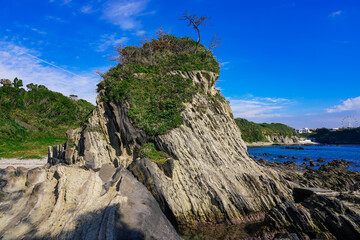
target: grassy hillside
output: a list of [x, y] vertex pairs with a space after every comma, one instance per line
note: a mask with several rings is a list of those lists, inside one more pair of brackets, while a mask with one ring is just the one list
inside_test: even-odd
[[309, 137], [314, 138], [315, 138], [317, 142], [321, 143], [332, 144], [360, 144], [360, 127], [356, 128], [344, 129], [342, 129], [335, 131], [333, 131], [329, 129], [324, 128], [320, 129], [318, 129], [313, 133], [309, 135]]
[[297, 136], [296, 131], [292, 128], [286, 125], [278, 123], [273, 123], [269, 124], [265, 123], [258, 124], [241, 118], [236, 118], [235, 121], [241, 131], [243, 140], [250, 143], [255, 142], [266, 142], [267, 140], [265, 136], [268, 135], [273, 135], [286, 136], [290, 137], [293, 136]]
[[26, 157], [46, 154], [48, 145], [63, 143], [66, 137], [66, 130], [77, 127], [85, 120], [88, 115], [95, 107], [85, 100], [72, 100], [60, 93], [50, 91], [45, 86], [39, 85], [29, 84], [27, 91], [17, 84], [4, 84], [0, 89], [0, 157]]

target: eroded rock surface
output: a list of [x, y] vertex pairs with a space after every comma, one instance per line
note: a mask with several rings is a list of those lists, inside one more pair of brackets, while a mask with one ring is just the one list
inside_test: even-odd
[[360, 190], [360, 173], [357, 171], [351, 171], [344, 168], [335, 167], [328, 165], [322, 165], [317, 171], [308, 167], [303, 171], [291, 172], [293, 171], [287, 171], [284, 175], [284, 177], [302, 187], [322, 188], [327, 189], [331, 189], [335, 191], [356, 191]]
[[136, 180], [130, 172], [123, 168], [116, 169], [106, 166], [102, 167], [99, 173], [72, 166], [57, 165], [46, 168], [38, 168], [30, 170], [9, 168], [0, 172], [1, 185], [0, 192], [0, 239], [7, 239], [134, 239], [180, 239], [171, 224], [162, 212], [157, 202], [144, 186]]
[[265, 221], [272, 231], [282, 231], [295, 232], [303, 239], [311, 238], [312, 239], [360, 239], [360, 194], [355, 192], [344, 194], [328, 190], [320, 189], [310, 189], [312, 188], [302, 189], [294, 189], [294, 194], [298, 195], [297, 203], [289, 202], [285, 202], [280, 204], [276, 207], [266, 214]]
[[300, 144], [300, 141], [298, 137], [294, 136], [288, 137], [290, 136], [274, 135], [265, 135], [267, 141], [265, 142], [256, 142], [246, 143], [247, 146], [251, 147], [262, 146], [281, 145], [296, 145]]
[[288, 137], [290, 136], [273, 135], [267, 135], [266, 137], [270, 143], [275, 144], [290, 145], [294, 144], [298, 144], [300, 143], [298, 137], [294, 136]]

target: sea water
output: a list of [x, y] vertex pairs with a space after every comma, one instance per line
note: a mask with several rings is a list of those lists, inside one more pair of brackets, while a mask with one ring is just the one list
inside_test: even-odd
[[[248, 151], [250, 155], [257, 156], [257, 160], [261, 158], [270, 161], [274, 162], [275, 161], [279, 162], [292, 161], [300, 165], [304, 162], [310, 162], [303, 159], [305, 158], [310, 158], [314, 162], [322, 164], [326, 164], [328, 163], [317, 162], [316, 159], [322, 158], [329, 162], [335, 159], [339, 160], [344, 159], [348, 161], [354, 162], [354, 164], [350, 164], [349, 170], [360, 171], [360, 145], [320, 145], [302, 146], [289, 146], [292, 147], [301, 147], [305, 150], [286, 149], [285, 146], [277, 146], [255, 147], [248, 147]], [[293, 156], [299, 159], [289, 159], [279, 158], [280, 154], [281, 155], [292, 158]], [[262, 154], [266, 153], [265, 156]], [[317, 167], [313, 167], [316, 169]]]

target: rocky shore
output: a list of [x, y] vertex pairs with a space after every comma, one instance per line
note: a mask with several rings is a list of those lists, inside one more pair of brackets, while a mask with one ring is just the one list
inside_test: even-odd
[[247, 147], [260, 147], [278, 145], [290, 146], [293, 145], [314, 145], [319, 144], [310, 140], [302, 140], [294, 136], [295, 137], [288, 138], [290, 137], [281, 138], [275, 141], [272, 141], [270, 137], [268, 142], [253, 142], [251, 143], [245, 142]]
[[263, 146], [282, 145], [297, 145], [301, 144], [299, 139], [295, 136], [291, 137], [285, 136], [279, 136], [276, 135], [272, 136], [266, 136], [266, 137], [268, 141], [264, 142], [260, 142], [246, 143], [247, 147], [255, 147]]
[[346, 169], [346, 165], [338, 165], [338, 159], [323, 165], [317, 171], [308, 167], [300, 171], [301, 166], [295, 164], [283, 163], [271, 163], [260, 159], [257, 163], [277, 169], [283, 173], [284, 177], [293, 183], [293, 193], [294, 201], [287, 201], [278, 205], [266, 213], [264, 221], [262, 223], [262, 230], [257, 234], [271, 233], [273, 234], [287, 232], [286, 238], [291, 239], [358, 239], [360, 236], [360, 178], [360, 173], [356, 171], [350, 171]]

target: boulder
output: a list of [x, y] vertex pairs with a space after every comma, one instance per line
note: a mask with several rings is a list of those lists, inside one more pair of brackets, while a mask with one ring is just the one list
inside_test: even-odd
[[312, 161], [309, 162], [311, 163], [309, 163], [311, 167], [320, 166], [322, 165], [320, 163], [316, 163]]
[[339, 160], [336, 159], [332, 161], [327, 164], [330, 166], [335, 167], [339, 167], [343, 168], [350, 167], [349, 163], [345, 160], [344, 159], [340, 160]]
[[328, 162], [326, 160], [320, 157], [320, 158], [317, 159], [317, 162]]

